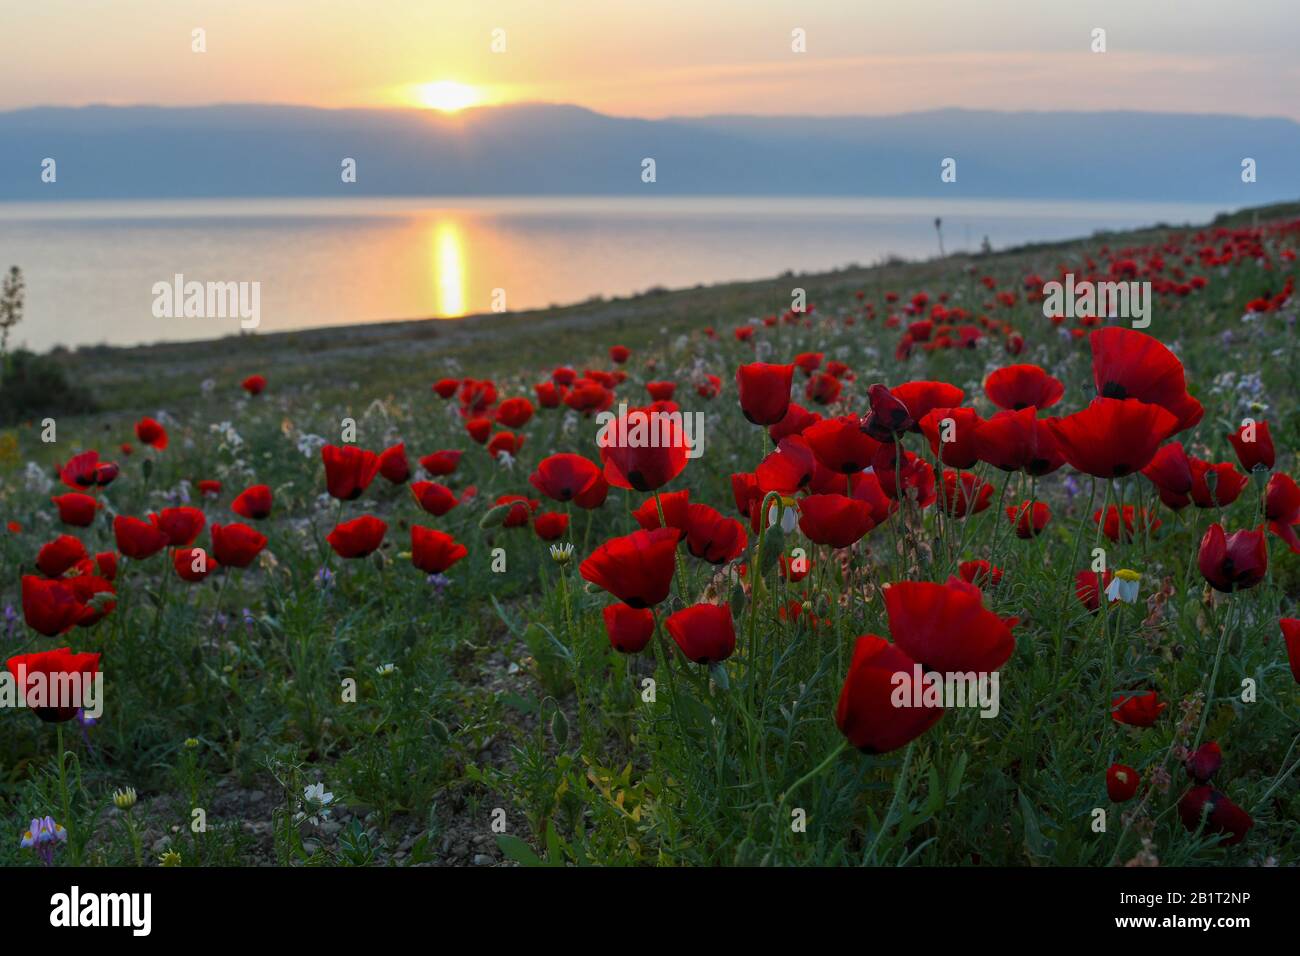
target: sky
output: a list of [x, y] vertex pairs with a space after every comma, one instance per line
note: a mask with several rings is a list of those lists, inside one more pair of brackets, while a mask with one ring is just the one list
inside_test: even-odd
[[[947, 107], [1049, 110], [1126, 109], [1300, 117], [1300, 63], [1293, 51], [1300, 29], [1299, 0], [918, 0], [300, 0], [43, 0], [7, 9], [0, 38], [0, 110], [42, 105], [131, 104], [192, 105], [225, 102], [269, 102], [331, 107], [447, 106], [522, 101], [569, 102], [614, 115], [652, 117], [719, 114], [800, 115], [881, 114]], [[1105, 29], [1106, 53], [1091, 52], [1096, 28]], [[192, 51], [194, 29], [204, 30], [205, 53]], [[805, 53], [792, 50], [794, 30], [803, 30]]]

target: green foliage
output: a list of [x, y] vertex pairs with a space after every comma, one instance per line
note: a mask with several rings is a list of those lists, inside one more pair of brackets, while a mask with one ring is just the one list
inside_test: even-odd
[[70, 380], [59, 359], [52, 355], [38, 355], [25, 350], [19, 350], [0, 357], [0, 425], [14, 425], [44, 418], [83, 414], [95, 411], [98, 406], [88, 390]]

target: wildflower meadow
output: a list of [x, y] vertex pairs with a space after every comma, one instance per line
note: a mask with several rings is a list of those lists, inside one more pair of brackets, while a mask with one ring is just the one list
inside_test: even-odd
[[1295, 378], [1299, 220], [1293, 207], [1191, 227], [764, 283], [730, 299], [716, 291], [629, 300], [631, 315], [446, 351], [435, 338], [297, 363], [280, 362], [274, 335], [215, 344], [180, 374], [151, 376], [126, 353], [77, 357], [103, 408], [15, 422], [0, 446], [0, 601], [6, 680], [0, 692], [0, 862], [9, 866], [812, 865], [1273, 866], [1297, 862], [1300, 765], [1300, 493]]

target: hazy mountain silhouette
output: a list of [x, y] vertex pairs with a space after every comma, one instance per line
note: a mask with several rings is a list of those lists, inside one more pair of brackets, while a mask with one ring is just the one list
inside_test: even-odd
[[[566, 105], [524, 104], [476, 109], [452, 116], [421, 110], [325, 110], [290, 106], [228, 105], [187, 108], [137, 107], [34, 108], [0, 113], [0, 200], [170, 197], [533, 194], [819, 195], [1173, 200], [1258, 204], [1300, 196], [1300, 124], [1289, 120], [1138, 112], [996, 112], [953, 109], [879, 117], [717, 117], [651, 120], [612, 117]], [[358, 161], [358, 182], [346, 185], [339, 177], [344, 156]], [[957, 182], [940, 182], [940, 162], [947, 156], [957, 159]], [[1241, 161], [1249, 156], [1258, 162], [1258, 182], [1241, 183]], [[57, 184], [41, 182], [41, 161], [47, 156], [57, 160]], [[646, 156], [656, 159], [657, 183], [643, 184], [640, 165]]]

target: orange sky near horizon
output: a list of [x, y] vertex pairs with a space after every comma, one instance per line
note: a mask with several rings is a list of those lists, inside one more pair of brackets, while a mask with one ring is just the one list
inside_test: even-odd
[[[228, 0], [219, 7], [196, 0], [132, 0], [95, 6], [83, 0], [47, 0], [6, 16], [4, 57], [0, 57], [0, 109], [45, 105], [271, 102], [332, 107], [450, 106], [523, 101], [569, 102], [615, 115], [654, 117], [716, 114], [875, 114], [947, 107], [1010, 109], [1138, 109], [1300, 117], [1300, 69], [1289, 46], [1300, 32], [1300, 5], [1293, 0], [1257, 0], [1232, 6], [1211, 0], [1100, 0], [1087, 6], [1035, 0], [907, 0], [906, 4], [871, 0], [663, 0], [642, 4], [589, 0], [477, 0], [471, 4], [442, 0]], [[1107, 53], [1091, 53], [1091, 31], [1098, 26], [1107, 32]], [[791, 50], [794, 29], [806, 31], [806, 53]], [[192, 52], [192, 30], [203, 29], [206, 52]]]

